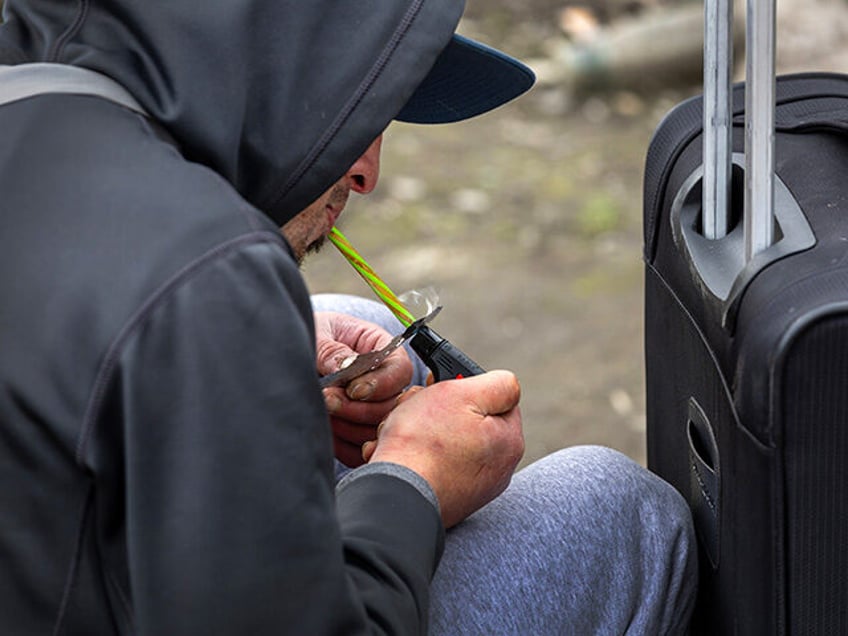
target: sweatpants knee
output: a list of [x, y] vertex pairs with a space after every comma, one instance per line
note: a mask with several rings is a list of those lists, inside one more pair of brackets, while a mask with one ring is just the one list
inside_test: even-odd
[[568, 470], [576, 470], [584, 474], [583, 487], [589, 487], [594, 496], [612, 499], [611, 505], [618, 509], [637, 508], [644, 512], [652, 511], [660, 517], [665, 518], [685, 528], [691, 526], [691, 514], [683, 497], [668, 483], [619, 451], [607, 447], [592, 445], [586, 445], [566, 448], [554, 453], [544, 460], [566, 465]]
[[605, 549], [617, 554], [617, 577], [640, 579], [641, 602], [634, 602], [633, 607], [640, 607], [638, 623], [650, 627], [650, 633], [681, 633], [692, 610], [697, 582], [697, 546], [690, 510], [682, 496], [669, 484], [620, 452], [600, 446], [580, 446], [559, 451], [551, 456], [551, 461], [560, 464], [560, 470], [577, 471], [584, 494], [583, 507], [591, 502], [595, 509], [593, 522], [607, 520], [599, 533], [599, 539], [606, 543]]
[[536, 469], [548, 473], [547, 483], [562, 483], [571, 493], [564, 493], [563, 497], [580, 499], [576, 506], [595, 518], [590, 520], [596, 524], [605, 522], [622, 526], [619, 528], [606, 528], [608, 541], [617, 536], [627, 544], [640, 545], [641, 549], [655, 552], [657, 558], [673, 559], [690, 571], [695, 565], [696, 541], [690, 510], [682, 496], [668, 483], [619, 451], [607, 447], [586, 445], [571, 447], [555, 452], [539, 462]]
[[[519, 471], [505, 493], [448, 533], [444, 559], [435, 578], [432, 615], [433, 633], [564, 634], [678, 634], [690, 615], [694, 588], [694, 542], [686, 503], [667, 484], [619, 452], [598, 446], [577, 446], [556, 452]], [[511, 605], [516, 611], [508, 616], [491, 608]], [[462, 624], [473, 626], [465, 630], [457, 627]]]

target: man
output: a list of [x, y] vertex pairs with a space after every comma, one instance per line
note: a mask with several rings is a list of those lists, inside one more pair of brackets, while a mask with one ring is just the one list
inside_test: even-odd
[[[519, 474], [501, 498], [523, 449], [516, 378], [504, 370], [401, 394], [413, 367], [402, 355], [361, 382], [322, 395], [315, 371], [337, 368], [340, 351], [365, 351], [388, 336], [376, 325], [339, 314], [313, 313], [296, 263], [334, 224], [349, 191], [367, 192], [376, 184], [380, 135], [391, 120], [446, 121], [482, 113], [526, 90], [531, 80], [519, 64], [452, 36], [463, 7], [449, 0], [253, 1], [234, 3], [6, 0], [0, 35], [0, 131], [0, 479], [0, 623], [5, 634], [360, 634], [441, 633], [664, 633], [682, 628], [692, 599], [692, 537], [682, 502], [669, 488], [617, 454], [594, 448], [561, 453]], [[334, 485], [333, 435], [338, 458], [362, 465]]]

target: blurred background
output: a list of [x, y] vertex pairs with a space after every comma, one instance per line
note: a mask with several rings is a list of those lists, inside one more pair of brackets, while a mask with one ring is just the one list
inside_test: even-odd
[[[645, 463], [645, 428], [641, 238], [643, 162], [652, 133], [664, 114], [677, 102], [700, 91], [703, 8], [701, 0], [469, 0], [460, 31], [526, 60], [540, 77], [536, 88], [517, 102], [468, 122], [438, 126], [392, 125], [385, 135], [381, 181], [371, 196], [353, 198], [338, 225], [395, 292], [434, 286], [444, 307], [433, 327], [487, 368], [510, 368], [522, 381], [522, 405], [527, 441], [526, 463], [563, 446], [588, 443], [609, 445]], [[848, 2], [844, 0], [778, 0], [778, 69], [782, 72], [805, 70], [848, 70]], [[307, 261], [304, 270], [312, 292], [346, 292], [370, 296], [369, 289], [330, 245]], [[737, 2], [737, 34], [744, 36], [744, 4]], [[744, 72], [743, 36], [739, 38], [737, 73]]]

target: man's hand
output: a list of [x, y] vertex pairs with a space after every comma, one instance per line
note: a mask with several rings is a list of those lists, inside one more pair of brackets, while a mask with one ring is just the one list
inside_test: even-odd
[[404, 465], [417, 472], [429, 482], [439, 500], [444, 526], [451, 527], [499, 495], [508, 485], [514, 470], [525, 449], [519, 407], [520, 387], [515, 375], [506, 371], [495, 371], [468, 378], [441, 382], [428, 387], [410, 389], [398, 401], [398, 405], [380, 425], [378, 439], [363, 446], [363, 457], [371, 462], [384, 461]]
[[[376, 439], [376, 426], [395, 406], [397, 397], [410, 382], [413, 374], [413, 366], [406, 352], [401, 348], [391, 354], [380, 367], [351, 381], [347, 387], [333, 387], [324, 389], [325, 402], [331, 417], [336, 459], [353, 468], [364, 463], [361, 447], [364, 442]], [[337, 371], [345, 360], [358, 354], [377, 350], [388, 344], [393, 336], [377, 325], [348, 315], [331, 312], [316, 312], [315, 317], [318, 371], [322, 376]]]

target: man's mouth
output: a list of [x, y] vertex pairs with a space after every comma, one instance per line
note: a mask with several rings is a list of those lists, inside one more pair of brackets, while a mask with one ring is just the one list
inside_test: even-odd
[[343, 210], [343, 207], [337, 207], [329, 203], [326, 207], [329, 225], [325, 234], [329, 232], [335, 225]]
[[337, 184], [330, 193], [326, 206], [328, 216], [329, 226], [327, 232], [334, 226], [345, 208], [349, 195], [349, 189], [341, 185]]

